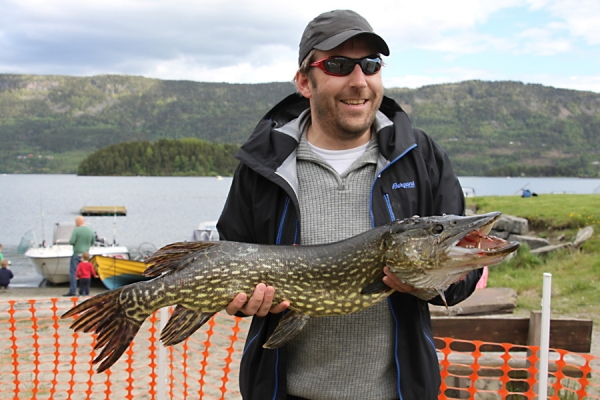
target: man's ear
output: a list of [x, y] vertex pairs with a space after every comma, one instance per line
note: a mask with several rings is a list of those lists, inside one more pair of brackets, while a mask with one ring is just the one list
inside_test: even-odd
[[311, 86], [310, 84], [310, 80], [307, 73], [304, 73], [297, 70], [295, 80], [297, 90], [302, 96], [306, 98], [310, 98], [312, 94]]

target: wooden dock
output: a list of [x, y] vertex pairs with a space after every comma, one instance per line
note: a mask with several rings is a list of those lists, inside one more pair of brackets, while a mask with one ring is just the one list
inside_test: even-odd
[[127, 211], [125, 206], [85, 206], [80, 209], [80, 214], [83, 216], [126, 216]]
[[[539, 346], [539, 334], [541, 327], [541, 311], [532, 311], [529, 317], [502, 316], [498, 314], [511, 314], [516, 306], [517, 293], [512, 289], [506, 288], [487, 288], [476, 290], [468, 299], [450, 308], [429, 305], [432, 318], [432, 327], [435, 336], [471, 341], [475, 340], [496, 343], [511, 343], [517, 345], [530, 345]], [[550, 347], [574, 352], [589, 353], [591, 349], [593, 321], [585, 319], [553, 318], [550, 322]], [[469, 351], [470, 345], [455, 344], [457, 351]], [[486, 350], [485, 345], [482, 351]]]
[[431, 316], [466, 316], [500, 314], [508, 314], [513, 312], [517, 304], [517, 294], [514, 289], [506, 288], [498, 288], [489, 287], [482, 289], [478, 289], [468, 298], [462, 302], [452, 307], [437, 306], [429, 305]]

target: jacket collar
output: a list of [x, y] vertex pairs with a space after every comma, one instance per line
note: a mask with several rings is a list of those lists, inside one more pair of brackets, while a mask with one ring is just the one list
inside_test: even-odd
[[[274, 174], [278, 174], [295, 187], [295, 154], [301, 133], [310, 119], [309, 100], [295, 93], [288, 96], [275, 106], [262, 118], [249, 138], [242, 146], [236, 155], [239, 160], [269, 179]], [[384, 96], [380, 109], [376, 116], [375, 127], [379, 149], [383, 159], [389, 162], [395, 159], [414, 146], [415, 140], [409, 118], [399, 105], [392, 99]]]

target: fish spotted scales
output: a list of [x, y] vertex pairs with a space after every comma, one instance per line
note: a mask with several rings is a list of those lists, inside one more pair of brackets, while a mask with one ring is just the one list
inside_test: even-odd
[[62, 318], [78, 316], [70, 327], [76, 331], [93, 332], [99, 335], [94, 349], [102, 349], [93, 363], [101, 363], [98, 372], [106, 370], [118, 360], [134, 338], [144, 320], [157, 309], [177, 305], [160, 335], [164, 345], [174, 345], [184, 340], [209, 320], [215, 313], [224, 309], [238, 293], [243, 292], [251, 296], [256, 285], [262, 283], [275, 287], [274, 305], [287, 299], [291, 305], [264, 347], [277, 348], [292, 340], [311, 318], [349, 314], [368, 308], [388, 297], [394, 291], [383, 283], [385, 265], [400, 279], [416, 289], [412, 294], [426, 301], [443, 294], [444, 290], [471, 270], [500, 262], [520, 245], [487, 235], [500, 212], [474, 216], [442, 216], [409, 218], [378, 227], [351, 238], [330, 244], [303, 246], [263, 245], [233, 242], [187, 242], [168, 245], [156, 252], [149, 260], [145, 274], [154, 278], [99, 294], [77, 305], [65, 313]]

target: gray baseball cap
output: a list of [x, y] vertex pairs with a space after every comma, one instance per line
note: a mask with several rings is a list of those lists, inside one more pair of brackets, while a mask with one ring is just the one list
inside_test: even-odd
[[357, 35], [368, 35], [376, 46], [378, 51], [385, 56], [389, 56], [389, 49], [386, 43], [381, 37], [374, 33], [372, 28], [365, 18], [353, 11], [349, 10], [333, 10], [335, 11], [326, 12], [318, 16], [309, 23], [305, 29], [300, 42], [298, 63], [301, 64], [311, 50], [315, 49], [323, 51], [329, 51], [340, 45], [347, 40]]

